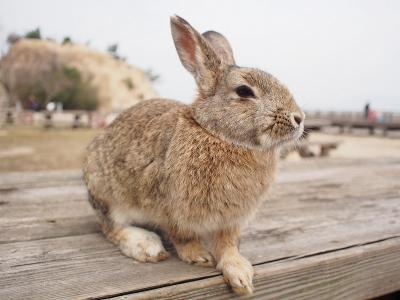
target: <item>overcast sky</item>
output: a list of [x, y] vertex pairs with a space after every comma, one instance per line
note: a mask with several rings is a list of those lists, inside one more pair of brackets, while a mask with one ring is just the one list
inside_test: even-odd
[[161, 96], [189, 102], [193, 99], [195, 86], [190, 74], [182, 67], [175, 51], [170, 33], [169, 16], [175, 14], [182, 16], [201, 32], [212, 29], [223, 33], [231, 42], [238, 65], [260, 68], [272, 74], [287, 85], [303, 109], [360, 110], [368, 100], [376, 110], [400, 111], [400, 1], [257, 1], [207, 0], [187, 1], [172, 0], [142, 1], [50, 0], [0, 0], [0, 49], [5, 52], [7, 35], [11, 32], [23, 33], [40, 26], [43, 36], [61, 40], [65, 36], [69, 36], [75, 41], [82, 43], [90, 42], [91, 47], [104, 51], [111, 43], [118, 43], [120, 54], [127, 57], [129, 62], [145, 69], [151, 68], [162, 77], [155, 87]]

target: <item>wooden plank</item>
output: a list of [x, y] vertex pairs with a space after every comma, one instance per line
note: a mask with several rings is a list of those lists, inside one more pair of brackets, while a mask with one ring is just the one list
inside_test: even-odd
[[[313, 160], [299, 161], [281, 161], [279, 165], [279, 171], [277, 177], [278, 181], [286, 181], [287, 174], [292, 182], [292, 175], [303, 175], [300, 173], [307, 173], [312, 175], [316, 180], [322, 176], [329, 176], [333, 172], [342, 170], [342, 168], [354, 168], [370, 166], [373, 167], [389, 167], [394, 163], [399, 163], [395, 160], [386, 158], [370, 160], [358, 159], [354, 159], [332, 158], [328, 159], [322, 158], [314, 158]], [[80, 170], [63, 170], [61, 171], [20, 172], [0, 173], [0, 195], [19, 190], [21, 189], [60, 186], [80, 185], [82, 182], [82, 175]]]
[[[80, 170], [63, 170], [59, 171], [49, 171], [27, 172], [8, 172], [4, 173], [0, 172], [0, 191], [11, 191], [23, 188], [44, 187], [78, 184], [81, 182], [82, 174]], [[363, 160], [329, 159], [331, 160], [317, 159], [304, 163], [303, 161], [295, 162], [282, 161], [280, 164], [280, 169], [292, 172], [294, 170], [320, 169], [328, 169], [332, 167], [355, 166], [366, 163], [371, 164], [381, 163], [385, 164], [390, 160], [386, 159], [379, 159], [374, 162], [366, 162]]]
[[12, 191], [20, 188], [31, 187], [35, 186], [40, 187], [56, 186], [72, 184], [80, 183], [82, 175], [79, 170], [64, 170], [62, 171], [51, 171], [29, 172], [8, 172], [4, 173], [0, 172], [0, 191]]
[[[254, 281], [255, 289], [254, 298], [261, 299], [284, 299], [291, 300], [308, 299], [333, 300], [349, 299], [358, 300], [369, 299], [399, 290], [400, 284], [400, 238], [394, 238], [389, 240], [376, 242], [366, 245], [361, 245], [328, 253], [317, 254], [304, 258], [300, 257], [281, 262], [267, 263], [255, 266], [255, 277]], [[241, 299], [230, 292], [223, 280], [222, 276], [215, 277], [173, 285], [148, 291], [109, 298], [114, 300], [177, 299]]]
[[1, 197], [0, 204], [0, 243], [36, 239], [91, 233], [98, 231], [93, 211], [86, 199], [88, 193], [80, 182], [79, 185], [30, 188], [23, 188], [6, 192], [0, 192]]
[[78, 299], [117, 294], [121, 291], [137, 290], [143, 287], [151, 287], [159, 283], [164, 284], [182, 281], [188, 278], [195, 278], [202, 277], [204, 273], [216, 275], [216, 271], [210, 268], [203, 268], [185, 264], [173, 257], [164, 262], [156, 264], [143, 264], [121, 255], [117, 248], [104, 240], [102, 236], [95, 234], [77, 236], [0, 245], [1, 258], [0, 299]]
[[[10, 249], [7, 258], [7, 262], [1, 261], [0, 298], [5, 299], [80, 299], [91, 297], [111, 297], [121, 295], [121, 293], [133, 293], [175, 284], [200, 280], [211, 277], [215, 277], [218, 273], [214, 269], [197, 267], [186, 264], [173, 257], [164, 262], [156, 264], [141, 264], [121, 255], [115, 247], [108, 243], [104, 243], [100, 236], [90, 235], [71, 238], [67, 237], [49, 241], [41, 241], [41, 248], [36, 247], [32, 244], [18, 244], [16, 248]], [[380, 268], [387, 272], [388, 276], [381, 280], [387, 283], [375, 295], [388, 293], [400, 288], [399, 281], [392, 282], [393, 287], [389, 289], [387, 284], [391, 278], [397, 280], [381, 261], [371, 262], [365, 261], [369, 277], [383, 272]], [[268, 269], [270, 276], [259, 284], [256, 277], [256, 291], [260, 292], [266, 288], [263, 284], [269, 284], [269, 280], [279, 277]], [[310, 273], [309, 281], [315, 280], [315, 274], [305, 268], [299, 258], [294, 265], [305, 275]], [[296, 273], [288, 272], [287, 276], [292, 275], [291, 280], [297, 282], [294, 285], [301, 289], [305, 288], [300, 279], [305, 279]], [[22, 263], [19, 257], [27, 251], [31, 252], [30, 262]], [[321, 255], [320, 264], [325, 265], [324, 250], [321, 254], [316, 253], [303, 256], [310, 257]], [[398, 279], [399, 261], [388, 261], [387, 265], [396, 267]], [[398, 260], [400, 247], [398, 238], [395, 255]], [[353, 268], [355, 263], [346, 261], [343, 265]], [[221, 286], [221, 279], [217, 284], [226, 294], [226, 288]], [[283, 265], [281, 269], [284, 273], [290, 267]], [[385, 251], [375, 254], [379, 257], [384, 257]], [[283, 257], [281, 263], [292, 259]], [[260, 274], [260, 269], [256, 266], [256, 273]], [[268, 264], [268, 262], [261, 262], [256, 265]], [[302, 256], [292, 256], [293, 260]], [[331, 275], [323, 273], [323, 278]], [[2, 257], [6, 252], [1, 249]], [[358, 248], [360, 245], [355, 245], [351, 248]], [[25, 251], [19, 246], [27, 247]], [[274, 284], [281, 286], [276, 280]], [[200, 287], [196, 283], [195, 290]], [[337, 247], [333, 252], [340, 251]]]
[[[22, 188], [6, 192], [1, 192], [0, 219], [0, 243], [82, 234], [97, 232], [97, 228], [92, 210], [86, 200], [86, 191], [80, 182], [79, 185]], [[376, 165], [372, 164], [363, 165], [353, 169], [352, 164], [320, 170], [317, 163], [307, 163], [308, 170], [300, 169], [293, 171], [282, 170], [269, 200], [261, 209], [260, 215], [270, 216], [270, 212], [278, 209], [285, 212], [292, 207], [300, 206], [306, 211], [312, 211], [308, 207], [324, 200], [314, 196], [319, 193], [331, 195], [324, 199], [331, 202], [328, 198], [349, 198], [346, 200], [356, 199], [366, 196], [371, 197], [371, 188], [380, 183], [375, 179], [373, 185], [368, 184], [368, 176], [378, 172], [390, 172], [397, 167], [393, 163]], [[400, 190], [399, 183], [384, 180], [384, 186], [374, 194], [375, 199], [387, 194], [386, 185], [394, 191], [392, 197], [397, 196], [396, 183]], [[354, 188], [350, 197], [346, 196], [353, 187], [348, 180], [352, 176], [358, 176], [359, 185], [362, 184], [360, 175], [368, 175], [366, 179], [367, 189]], [[312, 220], [323, 222], [317, 218], [311, 216], [307, 219], [302, 217], [303, 222], [308, 222]], [[316, 215], [323, 215], [325, 210], [312, 212]], [[282, 210], [281, 203], [287, 207]], [[313, 181], [307, 185], [303, 183]], [[383, 178], [378, 174], [377, 178]], [[345, 203], [336, 205], [348, 205]], [[306, 227], [307, 223], [302, 224]]]
[[[118, 250], [101, 236], [96, 234], [86, 235], [0, 245], [0, 251], [2, 274], [0, 281], [0, 299], [21, 297], [25, 298], [50, 299], [88, 297], [100, 297], [114, 295], [126, 292], [152, 288], [162, 285], [208, 277], [216, 274], [214, 270], [186, 265], [174, 257], [162, 263], [152, 265], [136, 263], [120, 254]], [[280, 260], [290, 257], [311, 255], [316, 252], [330, 251], [372, 241], [383, 236], [387, 237], [399, 232], [399, 227], [390, 223], [397, 219], [399, 215], [376, 218], [370, 211], [365, 220], [360, 220], [361, 215], [351, 223], [338, 220], [324, 220], [320, 227], [311, 223], [309, 228], [300, 226], [302, 222], [300, 214], [293, 217], [280, 214], [261, 227], [261, 219], [253, 223], [254, 227], [245, 235], [241, 247], [242, 253], [256, 265], [267, 261]], [[337, 211], [331, 215], [338, 218], [342, 211]], [[42, 289], [45, 282], [47, 289]]]
[[[3, 180], [3, 187], [8, 186], [8, 188], [0, 189], [0, 233], [0, 243], [73, 235], [97, 232], [97, 227], [94, 221], [93, 213], [86, 200], [86, 190], [82, 184], [79, 170], [64, 174], [64, 171], [51, 172], [21, 173], [0, 174]], [[354, 163], [353, 161], [347, 165], [334, 168], [319, 168], [317, 163], [308, 164], [308, 170], [304, 171], [303, 164], [298, 165], [294, 171], [287, 172], [284, 163], [277, 182], [302, 182], [308, 180], [322, 179], [343, 173], [343, 167], [347, 168]], [[295, 165], [289, 168], [294, 169]], [[323, 166], [328, 165], [324, 162]]]
[[[270, 261], [283, 260], [293, 257], [306, 256], [372, 242], [385, 238], [392, 238], [400, 232], [399, 185], [400, 165], [398, 161], [391, 160], [381, 164], [377, 163], [356, 164], [318, 170], [318, 164], [311, 163], [305, 168], [300, 166], [278, 183], [271, 192], [272, 196], [261, 208], [256, 219], [245, 231], [241, 249], [242, 253], [251, 260], [253, 264], [263, 264]], [[117, 249], [98, 234], [82, 235], [0, 244], [0, 299], [22, 298], [39, 299], [105, 297], [155, 288], [161, 286], [190, 281], [217, 275], [214, 270], [186, 265], [174, 257], [162, 263], [152, 265], [138, 263], [121, 255]], [[48, 189], [49, 193], [41, 198], [34, 188], [26, 199], [19, 194], [23, 190], [11, 192], [8, 196], [13, 195], [12, 205], [23, 205], [24, 201], [33, 205], [36, 201], [45, 203], [51, 201], [51, 195], [57, 189]], [[57, 197], [57, 208], [51, 208], [62, 212], [64, 198]], [[29, 218], [29, 214], [25, 215], [17, 212], [14, 220]], [[31, 211], [31, 217], [35, 215], [36, 211]]]
[[0, 239], [0, 244], [5, 243], [53, 238], [54, 237], [72, 236], [98, 232], [99, 229], [94, 215], [89, 215], [86, 217], [80, 217], [58, 218], [57, 219], [51, 218], [40, 220], [36, 220], [31, 224], [29, 221], [17, 223], [13, 222], [4, 223], [0, 224], [0, 230], [1, 234]]

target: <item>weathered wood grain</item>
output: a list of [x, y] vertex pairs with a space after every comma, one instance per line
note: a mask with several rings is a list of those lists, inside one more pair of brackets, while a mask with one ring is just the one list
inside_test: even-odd
[[[338, 216], [325, 216], [330, 213], [325, 208], [333, 206], [335, 212], [342, 206], [348, 208], [344, 213], [348, 212], [352, 214], [354, 209], [367, 217], [371, 214], [377, 213], [386, 214], [385, 210], [379, 211], [375, 209], [378, 204], [377, 199], [390, 197], [396, 199], [400, 186], [395, 175], [399, 175], [398, 168], [392, 164], [386, 166], [370, 164], [360, 167], [345, 166], [325, 169], [315, 169], [315, 164], [309, 164], [309, 170], [304, 171], [287, 172], [283, 171], [271, 193], [270, 199], [261, 208], [257, 218], [263, 221], [262, 226], [271, 236], [280, 232], [268, 227], [269, 222], [286, 231], [284, 222], [277, 223], [280, 217], [291, 215], [292, 219], [301, 219], [303, 229], [313, 223], [321, 225], [328, 220], [333, 223]], [[12, 191], [0, 192], [1, 199], [0, 212], [0, 243], [91, 233], [97, 231], [93, 213], [86, 200], [86, 191], [80, 182], [79, 185], [20, 188]], [[373, 199], [373, 203], [363, 203], [365, 207], [359, 208], [361, 201], [368, 201]], [[375, 176], [373, 183], [369, 185], [370, 176]], [[358, 184], [351, 184], [355, 176]], [[255, 231], [251, 226], [248, 231]], [[380, 176], [386, 173], [390, 176]], [[302, 210], [298, 211], [299, 206]]]
[[98, 231], [92, 208], [86, 200], [87, 193], [81, 182], [79, 185], [42, 187], [30, 188], [22, 188], [6, 192], [0, 192], [0, 243], [72, 235], [92, 233]]
[[10, 172], [4, 173], [0, 172], [0, 191], [13, 190], [26, 187], [39, 186], [45, 187], [50, 186], [55, 186], [66, 185], [69, 183], [73, 184], [81, 181], [82, 176], [80, 171], [76, 170], [65, 170], [61, 171], [51, 171], [29, 172]]
[[[228, 290], [222, 284], [222, 279], [207, 281], [196, 281], [219, 275], [214, 270], [184, 264], [174, 257], [160, 264], [141, 264], [123, 256], [110, 244], [104, 242], [100, 236], [90, 235], [71, 238], [61, 238], [51, 241], [37, 241], [36, 245], [23, 245], [16, 243], [17, 248], [8, 248], [8, 254], [2, 249], [2, 257], [7, 254], [7, 264], [2, 261], [0, 291], [1, 299], [82, 299], [92, 297], [109, 297], [178, 284], [177, 294], [173, 294], [172, 299], [183, 293], [182, 299], [195, 298], [194, 294], [211, 295], [222, 293], [226, 298]], [[326, 288], [332, 293], [338, 288], [345, 290], [351, 285], [360, 284], [368, 293], [374, 296], [390, 292], [400, 288], [398, 279], [400, 264], [399, 260], [400, 240], [393, 237], [394, 249], [385, 250], [387, 245], [383, 245], [378, 252], [370, 254], [377, 259], [369, 261], [362, 255], [367, 252], [362, 244], [349, 247], [355, 250], [354, 260], [336, 264], [323, 252], [283, 259], [278, 262], [269, 262], [258, 263], [256, 267], [256, 296], [280, 287], [279, 293], [287, 293], [293, 297], [300, 291], [306, 294], [311, 292], [309, 299], [313, 299], [313, 295], [323, 292], [319, 289], [321, 284], [319, 276], [326, 282]], [[349, 282], [344, 274], [338, 286], [332, 285], [336, 280], [332, 274], [336, 274], [340, 268], [347, 268], [349, 272], [354, 269]], [[367, 272], [362, 275], [374, 280], [367, 281], [367, 286], [357, 278], [357, 272]], [[187, 288], [190, 298], [183, 292], [186, 288], [179, 289], [179, 283], [191, 282], [191, 288]], [[317, 261], [308, 265], [308, 257], [320, 257]], [[31, 256], [24, 262], [20, 261], [21, 255]], [[206, 286], [212, 290], [206, 292], [198, 289]], [[335, 258], [341, 257], [336, 255], [341, 249], [332, 250]], [[274, 272], [274, 265], [284, 274]], [[265, 265], [267, 269], [263, 270], [261, 265]], [[390, 252], [390, 258], [384, 257]], [[378, 245], [379, 241], [370, 243]], [[168, 289], [164, 295], [169, 295]], [[40, 242], [42, 247], [36, 246]], [[286, 261], [293, 262], [287, 265]], [[149, 297], [155, 299], [159, 297]]]
[[[301, 257], [274, 263], [266, 263], [255, 266], [255, 292], [252, 298], [261, 299], [283, 299], [292, 300], [306, 299], [335, 300], [350, 299], [354, 300], [370, 299], [399, 289], [400, 277], [400, 238], [396, 238], [366, 245], [362, 245], [332, 252], [313, 255], [309, 257]], [[208, 278], [146, 291], [109, 298], [114, 300], [177, 299], [241, 299], [233, 295], [224, 283], [222, 276]]]
[[[13, 190], [22, 188], [37, 187], [43, 187], [56, 186], [80, 183], [81, 182], [82, 174], [80, 170], [62, 170], [60, 171], [48, 171], [26, 172], [10, 172], [4, 173], [0, 172], [0, 191], [5, 190]], [[287, 171], [291, 173], [307, 171], [323, 170], [341, 167], [357, 167], [361, 165], [386, 165], [391, 163], [396, 160], [386, 158], [371, 160], [370, 161], [351, 159], [342, 159], [332, 158], [328, 159], [322, 158], [315, 158], [306, 162], [300, 161], [282, 161], [279, 166], [280, 170]]]
[[[185, 265], [174, 257], [160, 264], [141, 264], [125, 257], [98, 233], [92, 212], [86, 201], [85, 191], [80, 181], [72, 182], [69, 178], [62, 184], [62, 176], [58, 177], [60, 185], [43, 185], [32, 176], [22, 188], [9, 180], [8, 184], [17, 188], [1, 192], [0, 219], [0, 280], [0, 299], [62, 299], [117, 296], [173, 285], [177, 288], [189, 285], [194, 287], [193, 293], [204, 284], [209, 287], [209, 280], [220, 282], [205, 291], [216, 297], [226, 297], [226, 290], [215, 270]], [[360, 249], [369, 243], [376, 243], [383, 239], [395, 239], [400, 233], [400, 162], [393, 160], [369, 162], [352, 161], [333, 164], [331, 160], [317, 160], [291, 166], [283, 165], [281, 174], [272, 190], [269, 199], [260, 209], [255, 220], [245, 229], [240, 251], [260, 270], [262, 265], [268, 265], [268, 275], [272, 265], [281, 265], [283, 273], [291, 262], [298, 266], [300, 260], [320, 255], [322, 260], [325, 252], [337, 252], [349, 247]], [[256, 284], [260, 293], [271, 284], [275, 288], [280, 285], [303, 295], [310, 293], [311, 298], [322, 290], [315, 278], [304, 275], [311, 283], [301, 282], [301, 267], [292, 277], [285, 275], [260, 280]], [[383, 261], [367, 262], [368, 268], [379, 271]], [[380, 294], [389, 292], [388, 285], [382, 285], [385, 289], [376, 291]], [[310, 270], [317, 270], [321, 260]], [[325, 276], [329, 279], [332, 275], [328, 272]], [[292, 286], [285, 280], [292, 280]]]
[[151, 287], [158, 283], [163, 284], [194, 278], [202, 277], [204, 273], [216, 275], [217, 273], [211, 269], [206, 269], [184, 264], [175, 257], [158, 264], [142, 264], [121, 255], [118, 249], [104, 240], [102, 236], [93, 234], [79, 236], [0, 245], [1, 268], [0, 299], [76, 299], [117, 294], [121, 291], [136, 290], [146, 287]]

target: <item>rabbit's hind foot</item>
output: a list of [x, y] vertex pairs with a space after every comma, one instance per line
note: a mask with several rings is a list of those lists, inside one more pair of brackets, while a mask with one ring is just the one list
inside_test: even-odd
[[164, 260], [169, 257], [169, 253], [165, 249], [163, 245], [160, 237], [155, 233], [138, 227], [128, 226], [122, 228], [117, 232], [115, 233], [117, 238], [120, 250], [127, 256], [135, 259], [141, 262], [156, 262]]

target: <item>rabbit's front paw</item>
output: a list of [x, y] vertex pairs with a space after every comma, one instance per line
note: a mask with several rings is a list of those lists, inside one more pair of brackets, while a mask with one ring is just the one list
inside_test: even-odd
[[164, 260], [169, 257], [169, 253], [165, 249], [159, 236], [153, 232], [148, 231], [144, 229], [135, 227], [128, 227], [121, 230], [120, 234], [121, 234], [120, 248], [122, 252], [126, 255], [135, 259], [142, 262], [156, 262]]
[[187, 243], [182, 244], [178, 243], [174, 243], [175, 247], [180, 258], [184, 261], [188, 263], [207, 267], [211, 267], [215, 265], [215, 261], [213, 257], [203, 246], [199, 241], [195, 240]]
[[253, 290], [253, 286], [252, 281], [254, 272], [252, 266], [249, 261], [239, 254], [233, 255], [224, 255], [219, 262], [217, 266], [217, 269], [222, 272], [225, 280], [232, 288], [234, 292], [240, 295], [252, 294]]

